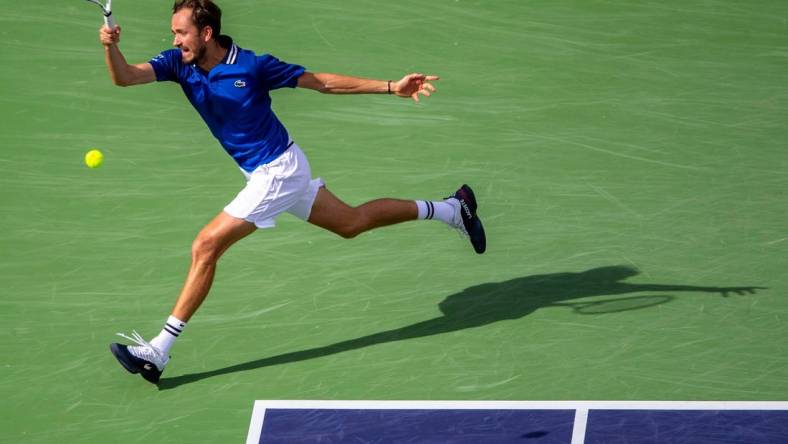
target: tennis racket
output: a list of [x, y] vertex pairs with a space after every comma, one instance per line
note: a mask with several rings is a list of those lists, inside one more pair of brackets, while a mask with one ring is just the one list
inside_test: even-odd
[[114, 30], [116, 26], [115, 22], [112, 16], [111, 5], [112, 0], [106, 0], [106, 3], [103, 3], [99, 0], [85, 0], [91, 3], [95, 4], [100, 7], [104, 16], [104, 21], [106, 25], [110, 30]]

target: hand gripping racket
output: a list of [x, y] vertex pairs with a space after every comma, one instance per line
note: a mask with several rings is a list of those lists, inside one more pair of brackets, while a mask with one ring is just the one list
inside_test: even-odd
[[110, 30], [115, 30], [116, 25], [112, 16], [111, 5], [112, 0], [106, 0], [105, 4], [98, 0], [85, 0], [95, 4], [100, 7], [104, 16], [104, 21], [106, 25]]

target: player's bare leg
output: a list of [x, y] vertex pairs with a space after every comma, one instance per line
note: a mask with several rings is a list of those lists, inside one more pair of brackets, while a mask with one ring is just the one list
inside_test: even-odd
[[417, 219], [418, 213], [416, 202], [410, 200], [388, 199], [380, 199], [371, 201], [357, 207], [349, 206], [324, 187], [321, 187], [318, 192], [308, 220], [311, 223], [335, 233], [345, 238], [352, 238], [371, 229]]
[[183, 287], [171, 315], [187, 323], [204, 300], [211, 288], [218, 260], [227, 249], [236, 242], [256, 231], [255, 225], [242, 219], [238, 219], [221, 212], [199, 232], [192, 245], [192, 260], [190, 269]]
[[169, 360], [168, 351], [189, 320], [205, 299], [212, 285], [218, 260], [231, 245], [255, 231], [255, 225], [244, 220], [235, 218], [223, 212], [218, 215], [199, 232], [192, 245], [192, 263], [183, 288], [172, 312], [160, 334], [149, 343], [137, 333], [133, 332], [133, 337], [123, 336], [138, 344], [130, 346], [114, 343], [109, 348], [122, 365], [131, 373], [139, 373], [148, 381], [156, 383]]
[[345, 238], [352, 238], [366, 231], [376, 228], [417, 219], [434, 219], [441, 220], [469, 237], [475, 251], [480, 254], [486, 250], [486, 240], [482, 224], [476, 214], [477, 203], [470, 187], [464, 185], [450, 197], [441, 202], [403, 200], [397, 199], [377, 199], [355, 207], [349, 206], [324, 187], [319, 189], [308, 222], [333, 232]]

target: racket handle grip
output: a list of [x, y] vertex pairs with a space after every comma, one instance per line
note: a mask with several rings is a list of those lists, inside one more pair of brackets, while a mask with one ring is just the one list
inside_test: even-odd
[[113, 17], [110, 12], [110, 15], [105, 15], [104, 18], [105, 25], [111, 30], [113, 30], [116, 28], [116, 24]]

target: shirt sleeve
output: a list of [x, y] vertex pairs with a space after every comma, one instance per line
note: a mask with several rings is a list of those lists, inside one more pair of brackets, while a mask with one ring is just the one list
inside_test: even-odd
[[178, 81], [179, 79], [178, 72], [179, 74], [181, 63], [181, 54], [179, 49], [171, 49], [162, 52], [158, 55], [152, 58], [149, 62], [154, 69], [157, 81]]
[[297, 80], [305, 71], [304, 67], [299, 65], [286, 63], [269, 54], [256, 57], [256, 71], [258, 78], [268, 90], [273, 90], [285, 87], [293, 88], [297, 86]]

